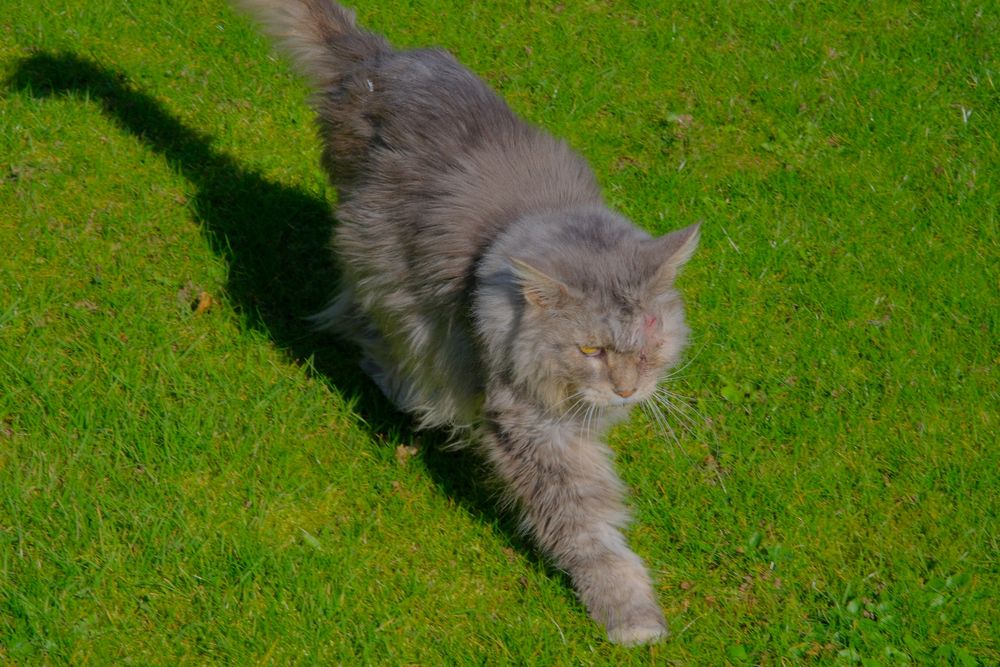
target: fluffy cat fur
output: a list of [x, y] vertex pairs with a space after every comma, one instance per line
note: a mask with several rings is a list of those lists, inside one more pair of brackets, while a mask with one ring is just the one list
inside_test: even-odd
[[600, 435], [635, 404], [651, 401], [658, 383], [679, 357], [688, 337], [681, 300], [672, 282], [697, 245], [697, 225], [655, 239], [606, 206], [590, 169], [567, 145], [519, 119], [489, 87], [442, 49], [395, 50], [383, 37], [356, 27], [352, 11], [326, 0], [234, 0], [260, 23], [311, 85], [324, 150], [322, 162], [339, 193], [333, 249], [342, 275], [338, 296], [315, 322], [354, 341], [362, 349], [364, 369], [398, 407], [413, 415], [420, 427], [446, 428], [480, 449], [519, 510], [524, 528], [553, 563], [567, 572], [592, 617], [605, 626], [611, 642], [638, 644], [659, 640], [668, 632], [647, 571], [620, 533], [628, 517], [623, 501], [624, 490]]

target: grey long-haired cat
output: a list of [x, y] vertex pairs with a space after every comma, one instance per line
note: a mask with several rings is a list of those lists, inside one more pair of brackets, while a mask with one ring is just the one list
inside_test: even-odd
[[323, 164], [340, 195], [333, 249], [343, 275], [339, 295], [315, 320], [360, 345], [365, 370], [397, 406], [415, 417], [421, 427], [444, 427], [480, 448], [521, 513], [523, 526], [547, 556], [568, 574], [592, 617], [604, 625], [611, 641], [630, 645], [656, 641], [668, 633], [649, 575], [620, 532], [627, 520], [623, 486], [613, 470], [610, 452], [598, 436], [636, 404], [653, 399], [657, 384], [679, 357], [688, 337], [681, 300], [672, 283], [697, 246], [697, 225], [655, 239], [606, 207], [588, 165], [562, 142], [521, 121], [492, 90], [441, 49], [397, 51], [384, 38], [356, 27], [352, 11], [325, 0], [234, 0], [259, 21], [311, 84], [324, 149]]

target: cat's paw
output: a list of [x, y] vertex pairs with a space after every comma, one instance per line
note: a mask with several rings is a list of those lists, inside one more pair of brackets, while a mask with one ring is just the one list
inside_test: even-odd
[[666, 625], [659, 621], [636, 624], [624, 624], [608, 629], [608, 637], [611, 642], [625, 646], [635, 646], [656, 643], [665, 639], [669, 634]]

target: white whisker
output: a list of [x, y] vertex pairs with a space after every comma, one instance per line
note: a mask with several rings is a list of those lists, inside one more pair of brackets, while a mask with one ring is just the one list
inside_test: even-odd
[[[719, 450], [719, 444], [714, 430], [710, 428], [711, 421], [694, 405], [691, 398], [672, 392], [662, 385], [657, 387], [650, 401], [650, 405], [655, 407], [655, 411], [660, 411], [661, 407], [667, 410], [685, 429], [690, 434], [695, 435], [696, 430], [699, 434], [705, 434], [711, 442], [705, 444], [714, 456]], [[729, 494], [718, 466], [712, 466], [715, 475], [724, 493]]]
[[640, 405], [643, 412], [660, 433], [662, 437], [671, 441], [674, 446], [688, 461], [689, 465], [693, 466], [694, 464], [687, 452], [682, 446], [675, 430], [672, 428], [656, 402], [650, 401], [644, 401]]
[[671, 368], [661, 379], [661, 382], [664, 381], [678, 378], [684, 370], [686, 370], [701, 354], [705, 350], [705, 345], [701, 345], [680, 367]]
[[584, 398], [580, 397], [574, 403], [571, 408], [560, 419], [558, 423], [561, 424], [565, 424], [578, 418], [582, 412], [587, 407], [588, 403]]
[[703, 423], [706, 421], [702, 415], [682, 398], [668, 393], [662, 394], [658, 392], [654, 397], [657, 404], [662, 406], [667, 409], [674, 418], [689, 432], [693, 430], [697, 421], [688, 413], [694, 412], [701, 418]]

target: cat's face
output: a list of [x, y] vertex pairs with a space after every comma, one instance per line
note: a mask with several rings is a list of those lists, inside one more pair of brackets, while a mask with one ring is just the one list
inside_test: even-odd
[[607, 299], [595, 294], [568, 294], [558, 303], [542, 307], [532, 306], [523, 323], [523, 327], [534, 329], [526, 338], [535, 342], [523, 372], [533, 375], [538, 392], [550, 406], [570, 410], [580, 406], [612, 407], [629, 405], [649, 399], [668, 369], [677, 362], [686, 343], [688, 333], [679, 296], [671, 290], [652, 297], [624, 301], [614, 296]]
[[549, 272], [562, 274], [558, 278], [520, 261], [514, 266], [521, 279], [526, 303], [520, 334], [523, 340], [532, 341], [517, 355], [520, 365], [517, 373], [534, 385], [538, 396], [553, 409], [583, 413], [591, 406], [606, 408], [631, 405], [650, 399], [667, 372], [679, 359], [689, 336], [682, 303], [672, 284], [679, 266], [689, 257], [697, 241], [697, 228], [689, 228], [660, 239], [645, 241], [641, 252], [632, 252], [629, 260], [588, 267], [549, 267]]
[[665, 372], [677, 362], [688, 337], [682, 305], [675, 293], [670, 298], [617, 309], [611, 316], [590, 304], [580, 303], [570, 307], [566, 317], [559, 317], [551, 330], [560, 338], [552, 351], [557, 355], [556, 376], [570, 395], [578, 395], [587, 403], [603, 407], [627, 405], [649, 399]]

